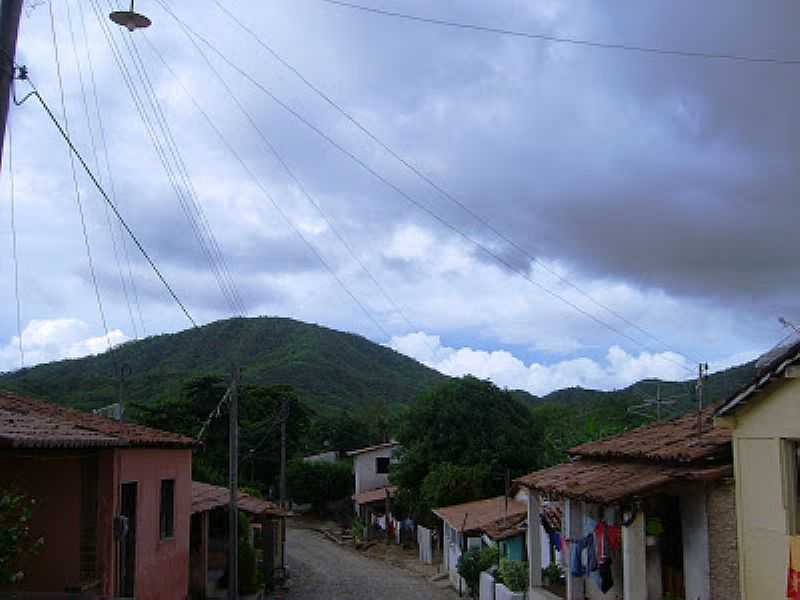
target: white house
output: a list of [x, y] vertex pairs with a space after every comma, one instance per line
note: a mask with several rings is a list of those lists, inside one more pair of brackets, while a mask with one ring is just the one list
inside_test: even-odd
[[379, 513], [383, 513], [381, 509], [387, 497], [391, 497], [396, 490], [389, 484], [389, 472], [393, 454], [398, 445], [395, 441], [346, 452], [353, 460], [353, 471], [355, 479], [355, 492], [353, 496], [355, 512], [361, 515], [368, 504]]

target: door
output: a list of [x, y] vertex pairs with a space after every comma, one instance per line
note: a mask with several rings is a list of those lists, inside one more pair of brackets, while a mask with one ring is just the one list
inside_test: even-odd
[[136, 522], [138, 486], [137, 482], [126, 482], [121, 485], [119, 547], [119, 596], [133, 598], [135, 587], [136, 532]]

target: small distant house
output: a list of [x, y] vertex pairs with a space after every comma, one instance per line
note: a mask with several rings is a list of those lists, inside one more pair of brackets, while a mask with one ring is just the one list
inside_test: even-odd
[[[195, 481], [192, 485], [191, 526], [190, 543], [190, 600], [205, 600], [219, 590], [217, 584], [226, 570], [228, 545], [228, 510], [230, 495], [228, 488]], [[285, 523], [286, 513], [274, 503], [240, 492], [237, 504], [238, 510], [248, 516], [251, 528], [251, 545], [261, 550], [261, 565], [266, 591], [285, 578]]]
[[[725, 402], [716, 413], [719, 426], [728, 428], [733, 435], [734, 464], [736, 487], [736, 519], [739, 535], [739, 573], [743, 600], [775, 600], [787, 597], [787, 583], [800, 585], [797, 576], [788, 581], [789, 544], [791, 538], [800, 535], [800, 342], [795, 342], [769, 353], [759, 361], [754, 379]], [[792, 589], [792, 599], [800, 594]]]
[[353, 469], [355, 480], [355, 494], [389, 486], [389, 472], [394, 452], [398, 445], [395, 441], [381, 444], [347, 452], [347, 456], [351, 457], [353, 461]]
[[561, 548], [560, 566], [566, 574], [565, 589], [557, 582], [543, 581], [540, 557], [548, 551], [541, 536], [529, 529], [527, 548], [530, 566], [529, 599], [550, 600], [555, 598], [605, 600], [649, 600], [667, 598], [691, 600], [728, 600], [738, 598], [737, 541], [730, 432], [713, 424], [713, 408], [669, 421], [653, 423], [605, 440], [580, 445], [569, 450], [570, 462], [525, 475], [515, 481], [528, 490], [528, 523], [542, 521], [543, 507], [549, 502], [563, 502], [560, 533], [552, 536]]
[[35, 500], [31, 526], [34, 536], [45, 540], [38, 553], [22, 564], [23, 578], [12, 590], [45, 594], [82, 593], [83, 597], [127, 597], [139, 600], [183, 599], [188, 591], [190, 510], [192, 501], [191, 472], [193, 439], [76, 410], [6, 392], [0, 392], [0, 487], [18, 490]]
[[454, 588], [462, 592], [466, 591], [465, 583], [458, 573], [457, 566], [461, 555], [471, 549], [497, 543], [501, 544], [500, 550], [509, 559], [520, 560], [526, 555], [525, 538], [527, 511], [527, 504], [515, 499], [499, 496], [491, 498], [433, 509], [433, 513], [442, 520], [442, 566]]

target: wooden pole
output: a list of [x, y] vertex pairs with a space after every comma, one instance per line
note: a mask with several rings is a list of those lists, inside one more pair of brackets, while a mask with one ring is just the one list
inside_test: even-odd
[[229, 542], [228, 565], [228, 600], [238, 600], [238, 467], [239, 441], [238, 412], [238, 406], [239, 368], [233, 367], [229, 412]]
[[0, 170], [2, 166], [2, 157], [6, 126], [8, 116], [12, 84], [15, 75], [14, 62], [19, 24], [23, 0], [0, 0]]

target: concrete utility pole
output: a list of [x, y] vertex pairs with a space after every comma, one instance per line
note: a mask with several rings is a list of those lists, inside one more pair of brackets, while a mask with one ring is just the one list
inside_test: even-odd
[[698, 366], [697, 395], [698, 402], [697, 423], [697, 431], [698, 439], [702, 434], [702, 421], [703, 399], [704, 378], [708, 370], [708, 363], [700, 363]]
[[287, 500], [286, 467], [287, 439], [287, 416], [288, 412], [287, 408], [288, 399], [285, 393], [281, 398], [280, 420], [281, 436], [280, 470], [279, 493], [279, 501], [281, 508], [285, 509]]
[[238, 413], [239, 391], [239, 369], [234, 367], [232, 375], [232, 381], [230, 393], [229, 423], [229, 532], [228, 575], [228, 600], [238, 600], [238, 489], [239, 435]]
[[18, 30], [23, 0], [0, 0], [0, 170], [2, 170], [2, 159], [5, 133], [10, 101], [11, 89], [15, 73], [14, 65]]

